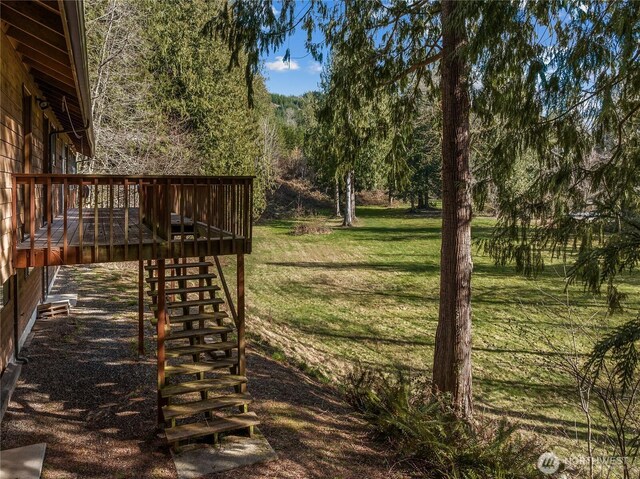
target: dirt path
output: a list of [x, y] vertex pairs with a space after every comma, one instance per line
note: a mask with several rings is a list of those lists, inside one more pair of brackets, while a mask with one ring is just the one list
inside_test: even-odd
[[[21, 377], [1, 426], [0, 448], [4, 449], [42, 442], [48, 443], [42, 479], [119, 478], [175, 478], [176, 474], [167, 446], [155, 426], [156, 411], [155, 362], [152, 355], [141, 361], [136, 358], [136, 299], [135, 271], [101, 267], [68, 268], [61, 271], [56, 292], [77, 292], [80, 300], [69, 318], [40, 321], [36, 324], [34, 338], [26, 353], [32, 360], [23, 367]], [[260, 428], [279, 455], [279, 461], [244, 468], [213, 477], [237, 478], [402, 478], [407, 476], [393, 470], [389, 453], [381, 450], [367, 439], [364, 425], [355, 419], [350, 408], [329, 389], [309, 379], [299, 371], [272, 360], [259, 352], [251, 352], [248, 358], [249, 388], [257, 402], [252, 406], [263, 422]]]

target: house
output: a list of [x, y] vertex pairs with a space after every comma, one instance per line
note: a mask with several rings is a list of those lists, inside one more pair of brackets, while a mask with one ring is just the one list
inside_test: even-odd
[[[135, 261], [138, 267], [139, 350], [143, 352], [146, 296], [157, 338], [158, 422], [164, 425], [168, 441], [177, 448], [186, 442], [217, 437], [218, 433], [240, 429], [250, 433], [258, 418], [247, 410], [252, 398], [247, 391], [245, 351], [244, 256], [251, 252], [252, 212], [252, 177], [166, 176], [114, 176], [78, 171], [75, 158], [92, 156], [94, 145], [82, 1], [74, 0], [45, 0], [21, 1], [1, 0], [0, 158], [2, 219], [0, 230], [0, 279], [2, 286], [0, 321], [0, 367], [3, 372], [9, 363], [20, 359], [20, 348], [36, 319], [37, 305], [45, 300], [59, 266], [106, 262]], [[235, 255], [237, 266], [235, 298], [225, 280], [219, 255]]]
[[[90, 116], [90, 104], [87, 65], [84, 42], [81, 3], [63, 2], [62, 7], [55, 2], [41, 2], [2, 1], [0, 8], [2, 23], [0, 43], [1, 76], [0, 91], [0, 121], [1, 143], [0, 156], [2, 220], [0, 232], [0, 280], [2, 287], [0, 321], [0, 370], [4, 370], [17, 350], [16, 343], [22, 344], [33, 323], [37, 304], [45, 298], [56, 267], [40, 267], [14, 269], [12, 254], [12, 226], [14, 222], [18, 238], [23, 239], [28, 234], [26, 218], [33, 207], [37, 228], [46, 224], [45, 189], [40, 185], [30, 194], [13, 196], [12, 173], [36, 174], [73, 172], [75, 168], [75, 152], [91, 156], [93, 149], [93, 137], [89, 126]], [[14, 296], [17, 292], [18, 306], [16, 312]], [[59, 213], [59, 203], [53, 209], [54, 214]], [[31, 195], [34, 199], [33, 204], [28, 203]]]

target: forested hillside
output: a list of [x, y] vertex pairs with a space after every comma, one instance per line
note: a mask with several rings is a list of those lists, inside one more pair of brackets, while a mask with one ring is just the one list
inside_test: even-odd
[[97, 146], [96, 155], [86, 167], [96, 172], [160, 174], [194, 173], [256, 175], [255, 213], [259, 214], [265, 207], [265, 193], [273, 184], [276, 149], [275, 114], [261, 79], [256, 83], [255, 108], [249, 108], [243, 74], [239, 69], [229, 71], [226, 51], [219, 43], [202, 34], [203, 21], [210, 16], [216, 7], [215, 2], [184, 2], [140, 0], [87, 0], [86, 5], [89, 59], [93, 99], [93, 117]]
[[372, 189], [385, 189], [389, 195], [409, 201], [413, 207], [427, 207], [429, 198], [439, 194], [438, 142], [433, 120], [428, 114], [430, 102], [405, 132], [390, 127], [390, 109], [371, 108], [352, 125], [340, 123], [341, 105], [331, 90], [337, 66], [334, 61], [326, 70], [321, 91], [294, 96], [267, 93], [263, 78], [256, 77], [252, 108], [249, 104], [242, 67], [229, 70], [228, 53], [225, 46], [203, 31], [206, 19], [213, 17], [220, 5], [215, 2], [174, 2], [166, 0], [87, 0], [86, 5], [89, 59], [93, 100], [93, 118], [97, 148], [95, 157], [84, 168], [96, 172], [161, 174], [190, 173], [256, 175], [255, 215], [265, 210], [267, 193], [275, 187], [277, 178], [299, 179], [335, 198], [335, 215], [354, 210], [355, 192]]

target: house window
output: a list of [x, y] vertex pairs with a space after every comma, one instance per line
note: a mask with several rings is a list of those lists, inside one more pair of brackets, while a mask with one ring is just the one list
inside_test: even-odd
[[70, 156], [69, 147], [66, 143], [63, 149], [63, 173], [67, 174], [72, 172], [73, 168], [71, 164], [71, 160]]
[[[22, 160], [22, 167], [23, 173], [31, 173], [32, 153], [32, 96], [23, 84], [22, 113], [23, 145], [22, 151], [23, 155]], [[24, 241], [26, 234], [32, 234], [29, 230], [31, 224], [30, 219], [30, 203], [31, 189], [29, 185], [25, 185], [24, 190], [24, 194], [22, 203], [24, 224], [19, 225], [20, 235]]]
[[[43, 163], [43, 171], [46, 175], [52, 173], [52, 160], [55, 156], [55, 149], [52, 149], [52, 139], [50, 134], [50, 124], [49, 120], [43, 112], [42, 142], [44, 146]], [[45, 184], [42, 189], [42, 193], [43, 197], [42, 200], [41, 219], [40, 223], [43, 227], [47, 222], [47, 213], [50, 207], [48, 199], [48, 189]]]
[[77, 172], [77, 166], [76, 155], [71, 152], [69, 146], [65, 144], [66, 164], [66, 171], [64, 172], [71, 174], [76, 174]]
[[32, 96], [25, 86], [23, 89], [22, 114], [23, 140], [23, 173], [31, 173], [32, 151]]

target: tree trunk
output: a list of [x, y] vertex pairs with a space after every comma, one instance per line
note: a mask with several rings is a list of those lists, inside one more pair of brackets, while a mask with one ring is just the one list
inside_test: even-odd
[[342, 215], [341, 216], [340, 205], [340, 200], [339, 181], [337, 177], [335, 180], [335, 217], [339, 219]]
[[343, 226], [350, 227], [353, 225], [353, 221], [352, 200], [352, 172], [348, 171], [345, 178], [345, 209], [344, 213]]
[[455, 0], [443, 0], [441, 17], [443, 28], [441, 80], [443, 127], [442, 158], [442, 238], [439, 319], [436, 335], [433, 368], [434, 390], [451, 395], [454, 409], [460, 417], [468, 419], [473, 415], [471, 352], [471, 276], [472, 270], [471, 247], [471, 205], [469, 159], [469, 113], [468, 70], [465, 60], [456, 52], [465, 41], [464, 26], [454, 24]]
[[356, 213], [355, 188], [355, 174], [352, 170], [351, 173], [351, 211], [352, 221], [357, 219]]

